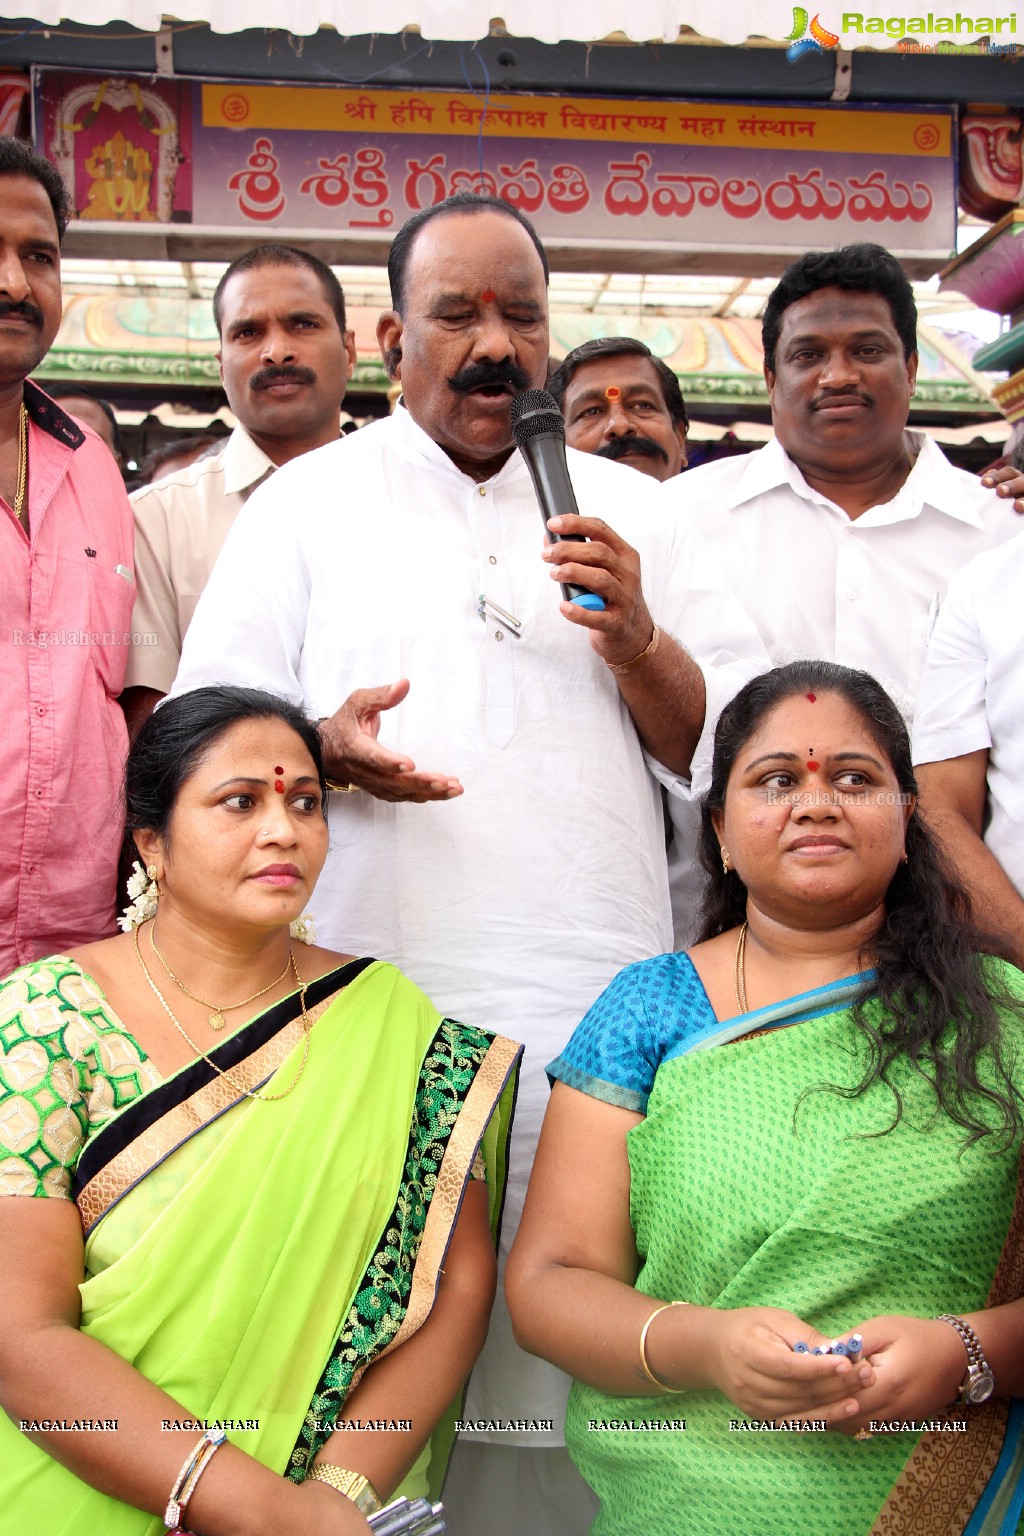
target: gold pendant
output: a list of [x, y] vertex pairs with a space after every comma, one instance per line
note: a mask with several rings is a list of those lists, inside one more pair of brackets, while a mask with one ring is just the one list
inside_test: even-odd
[[215, 1011], [209, 1015], [209, 1023], [212, 1029], [219, 1030], [223, 1028], [225, 1024], [225, 1019], [220, 1011]]

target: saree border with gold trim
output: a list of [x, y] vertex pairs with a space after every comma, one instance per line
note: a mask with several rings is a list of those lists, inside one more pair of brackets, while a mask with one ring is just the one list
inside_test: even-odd
[[[370, 1364], [408, 1340], [428, 1318], [472, 1167], [492, 1114], [505, 1101], [492, 1158], [499, 1163], [500, 1179], [489, 1177], [492, 1234], [497, 1245], [506, 1186], [505, 1178], [521, 1046], [509, 1039], [442, 1017], [422, 1062], [402, 1180], [377, 1250], [359, 1285], [291, 1456], [287, 1475], [300, 1482], [340, 1416], [344, 1401]], [[136, 1185], [190, 1139], [271, 1079], [302, 1037], [297, 1015], [298, 994], [291, 994], [235, 1034], [130, 1105], [89, 1140], [79, 1161], [72, 1187], [86, 1236]], [[306, 1015], [312, 1028], [342, 989], [377, 962], [366, 957], [351, 961], [309, 984]]]
[[[523, 1049], [514, 1042], [444, 1018], [424, 1059], [406, 1164], [395, 1207], [385, 1229], [383, 1241], [364, 1274], [291, 1455], [287, 1476], [300, 1482], [341, 1417], [345, 1399], [370, 1365], [408, 1340], [429, 1316], [472, 1166], [494, 1112], [499, 1111], [497, 1155], [505, 1167], [516, 1088], [515, 1071]], [[431, 1461], [430, 1492], [438, 1493], [453, 1440], [443, 1421]], [[504, 1179], [494, 1185], [489, 1167], [492, 1234], [497, 1245], [504, 1197]], [[460, 1108], [455, 1093], [472, 1063], [473, 1081]]]
[[[78, 1191], [94, 1214], [82, 1292], [82, 1330], [123, 1354], [198, 1419], [261, 1418], [240, 1443], [266, 1465], [299, 1481], [360, 1374], [379, 1355], [402, 1344], [428, 1316], [477, 1151], [484, 1143], [496, 1223], [521, 1046], [442, 1017], [417, 988], [390, 965], [367, 960], [338, 969], [307, 988], [307, 1014], [316, 1016], [307, 1071], [295, 1078], [302, 1051], [297, 996], [286, 999], [217, 1048], [218, 1065], [237, 1061], [246, 1088], [274, 1078], [296, 1092], [284, 1105], [244, 1099], [241, 1076], [230, 1087], [207, 1063], [194, 1062], [101, 1127], [80, 1161]], [[0, 1417], [0, 1462], [9, 1454], [5, 1497], [12, 1518], [41, 1515], [49, 1536], [68, 1536], [85, 1526], [117, 1536], [154, 1536], [161, 1522], [90, 1488]], [[181, 1184], [163, 1166], [175, 1151], [185, 1159]], [[207, 1302], [207, 1276], [219, 1295], [220, 1315]], [[226, 1224], [217, 1219], [223, 1189]], [[324, 1434], [306, 1421], [318, 1414]], [[143, 1181], [154, 1172], [156, 1191]]]
[[[209, 1051], [208, 1060], [200, 1057], [124, 1108], [89, 1138], [78, 1161], [70, 1192], [78, 1207], [86, 1237], [120, 1199], [189, 1139], [240, 1102], [251, 1091], [265, 1085], [291, 1053], [302, 1034], [298, 1016], [299, 994], [294, 992]], [[370, 958], [358, 958], [311, 982], [305, 991], [307, 1017], [312, 1028], [338, 993], [375, 962]]]

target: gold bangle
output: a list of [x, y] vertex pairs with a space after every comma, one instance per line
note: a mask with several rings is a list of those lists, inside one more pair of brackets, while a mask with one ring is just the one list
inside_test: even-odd
[[372, 1484], [364, 1475], [344, 1469], [329, 1463], [317, 1463], [306, 1476], [311, 1480], [324, 1482], [351, 1500], [362, 1513], [367, 1516], [376, 1513], [384, 1506]]
[[179, 1528], [182, 1515], [199, 1479], [214, 1454], [226, 1440], [226, 1433], [220, 1429], [205, 1431], [181, 1469], [171, 1491], [164, 1515], [165, 1530], [173, 1531]]
[[608, 664], [610, 671], [615, 674], [624, 674], [653, 655], [657, 650], [661, 634], [659, 627], [655, 624], [651, 640], [645, 648], [636, 656], [629, 661], [619, 664]]
[[687, 1390], [673, 1387], [660, 1379], [652, 1372], [648, 1363], [646, 1353], [646, 1346], [649, 1329], [656, 1318], [663, 1312], [677, 1306], [690, 1304], [684, 1301], [672, 1301], [657, 1308], [648, 1318], [641, 1330], [639, 1350], [641, 1367], [648, 1380], [662, 1392], [678, 1394]]

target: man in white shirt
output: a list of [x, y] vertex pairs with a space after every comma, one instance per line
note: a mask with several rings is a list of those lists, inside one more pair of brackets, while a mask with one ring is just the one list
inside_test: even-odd
[[292, 247], [268, 244], [252, 248], [228, 267], [214, 292], [213, 309], [220, 339], [220, 372], [230, 408], [239, 422], [222, 448], [136, 491], [131, 498], [135, 517], [137, 598], [131, 627], [138, 638], [129, 654], [124, 705], [132, 734], [171, 687], [180, 657], [183, 638], [228, 531], [250, 494], [282, 463], [339, 437], [341, 404], [355, 365], [354, 337], [346, 327], [344, 296], [335, 274], [315, 256]]
[[979, 923], [1008, 940], [1017, 965], [1024, 964], [1024, 628], [1020, 599], [1024, 588], [1024, 533], [1004, 547], [981, 555], [951, 581], [929, 648], [918, 699], [914, 737], [914, 756], [921, 788], [920, 810], [936, 831], [970, 891]]
[[763, 322], [764, 368], [776, 439], [757, 452], [697, 468], [662, 490], [676, 514], [691, 517], [722, 560], [728, 580], [755, 623], [774, 662], [816, 655], [868, 671], [880, 680], [910, 718], [921, 674], [926, 642], [951, 576], [977, 554], [1016, 535], [1022, 527], [1011, 503], [952, 466], [927, 436], [905, 430], [917, 372], [916, 313], [911, 286], [898, 262], [880, 246], [867, 244], [808, 254], [789, 267], [769, 299]]
[[[707, 765], [710, 725], [739, 684], [768, 661], [693, 527], [667, 515], [656, 484], [619, 466], [568, 451], [586, 543], [547, 545], [526, 463], [513, 447], [508, 413], [515, 391], [543, 385], [548, 355], [546, 260], [532, 227], [505, 203], [464, 194], [414, 217], [395, 238], [389, 263], [394, 309], [382, 317], [377, 336], [405, 399], [390, 419], [286, 466], [258, 491], [234, 527], [188, 634], [175, 691], [214, 681], [261, 683], [321, 717], [329, 774], [367, 792], [330, 796], [331, 853], [312, 902], [322, 942], [398, 961], [445, 1011], [524, 1040], [528, 1048], [518, 1105], [502, 1246], [514, 1235], [548, 1091], [543, 1070], [597, 994], [622, 965], [671, 945], [661, 804], [652, 772], [678, 792]], [[509, 1427], [478, 1432], [490, 1445], [460, 1445], [462, 1486], [449, 1488], [455, 1534], [584, 1536], [595, 1504], [560, 1447], [566, 1378], [516, 1349], [504, 1305], [499, 1301], [463, 1416]], [[603, 613], [560, 602], [556, 580], [579, 582], [604, 598]]]

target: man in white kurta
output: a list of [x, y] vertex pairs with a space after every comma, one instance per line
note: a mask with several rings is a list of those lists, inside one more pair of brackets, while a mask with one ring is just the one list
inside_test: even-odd
[[[232, 530], [190, 626], [174, 693], [211, 682], [245, 683], [285, 695], [314, 717], [328, 716], [359, 684], [408, 676], [411, 691], [382, 728], [393, 750], [456, 772], [465, 795], [436, 804], [389, 804], [365, 794], [331, 794], [331, 851], [313, 902], [318, 942], [399, 962], [443, 1010], [526, 1041], [528, 1049], [516, 1119], [517, 1152], [504, 1226], [514, 1229], [547, 1094], [542, 1071], [588, 1006], [621, 966], [671, 947], [660, 799], [614, 677], [559, 611], [559, 595], [540, 557], [543, 529], [525, 461], [516, 453], [492, 479], [477, 485], [399, 408], [392, 417], [284, 467], [254, 494]], [[764, 659], [694, 530], [665, 514], [655, 485], [628, 469], [567, 450], [580, 510], [606, 518], [641, 555], [646, 598], [659, 625], [682, 640], [701, 664], [707, 684], [709, 721]], [[537, 1394], [532, 1380], [550, 1370], [516, 1351], [488, 1384], [486, 1417], [558, 1417], [560, 1392]], [[493, 616], [477, 616], [481, 593], [522, 623], [518, 639]], [[710, 739], [705, 728], [694, 771], [703, 778]], [[486, 1356], [473, 1377], [476, 1390], [489, 1375]]]
[[952, 580], [930, 646], [919, 693], [914, 736], [914, 759], [921, 788], [921, 808], [971, 892], [977, 917], [986, 929], [1003, 935], [1018, 966], [1024, 961], [1024, 616], [1020, 605], [1024, 582], [1024, 538], [1023, 534], [1003, 548], [982, 554]]
[[[449, 241], [439, 265], [443, 285], [480, 228], [487, 267], [454, 277], [462, 293], [455, 321], [442, 317], [444, 338], [474, 332], [450, 366], [443, 357], [423, 381], [417, 369], [414, 295], [405, 316], [403, 382], [409, 409], [289, 464], [256, 492], [234, 526], [189, 630], [174, 692], [217, 681], [260, 685], [290, 697], [314, 717], [331, 716], [355, 689], [408, 677], [409, 695], [384, 715], [380, 732], [395, 760], [413, 764], [433, 803], [397, 803], [370, 793], [330, 795], [331, 851], [313, 901], [320, 942], [399, 962], [444, 1011], [524, 1040], [527, 1048], [516, 1119], [502, 1246], [514, 1237], [547, 1095], [544, 1067], [618, 968], [672, 945], [661, 801], [617, 678], [593, 644], [590, 624], [567, 622], [544, 550], [544, 533], [526, 463], [510, 446], [507, 422], [494, 428], [493, 390], [448, 402], [444, 378], [463, 358], [517, 360], [529, 383], [544, 375], [547, 323], [529, 344], [515, 338], [532, 313], [518, 289], [495, 294], [484, 279], [533, 258], [529, 245], [495, 257], [495, 240], [525, 239], [505, 211], [445, 216], [418, 235], [415, 256], [436, 236]], [[659, 664], [676, 637], [698, 660], [706, 691], [706, 723], [767, 659], [696, 532], [665, 509], [656, 482], [570, 449], [568, 459], [585, 531], [603, 518], [640, 557], [643, 599], [663, 634]], [[502, 1446], [559, 1446], [566, 1382], [553, 1368], [518, 1351], [499, 1300], [485, 1351], [473, 1375], [465, 1419], [552, 1424], [551, 1428], [479, 1432]], [[571, 1536], [587, 1523], [540, 1510], [526, 1517], [491, 1507], [483, 1533], [506, 1529]], [[694, 722], [674, 724], [674, 695], [666, 687], [664, 736], [683, 740]], [[696, 780], [708, 762], [710, 725], [697, 720]], [[621, 606], [605, 569], [584, 572], [609, 593], [608, 624]], [[619, 569], [619, 558], [596, 545], [562, 546]], [[621, 659], [652, 650], [650, 616]], [[681, 774], [655, 766], [659, 779], [685, 794]], [[498, 450], [473, 457], [478, 440]]]

